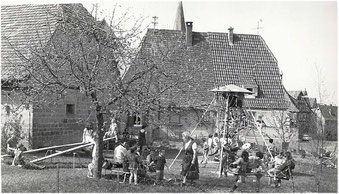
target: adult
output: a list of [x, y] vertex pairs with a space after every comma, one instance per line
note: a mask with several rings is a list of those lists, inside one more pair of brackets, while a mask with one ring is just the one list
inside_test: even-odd
[[123, 166], [124, 161], [127, 156], [127, 142], [123, 142], [123, 143], [119, 145], [114, 149], [114, 153], [113, 158], [115, 167], [118, 168], [122, 168]]
[[199, 170], [197, 152], [197, 145], [193, 138], [190, 136], [188, 132], [184, 132], [183, 131], [182, 136], [184, 143], [184, 153], [185, 155], [183, 159], [181, 175], [183, 176], [183, 184], [186, 184], [187, 179], [191, 180], [192, 184], [193, 182], [193, 180], [199, 179]]
[[139, 132], [138, 139], [138, 144], [140, 148], [141, 153], [143, 151], [142, 148], [145, 144], [146, 146], [146, 135], [147, 133], [145, 129], [147, 127], [144, 125], [142, 125], [142, 127]]

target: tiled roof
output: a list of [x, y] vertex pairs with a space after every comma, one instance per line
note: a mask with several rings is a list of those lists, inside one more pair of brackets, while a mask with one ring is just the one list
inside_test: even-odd
[[[177, 104], [185, 106], [189, 99], [196, 98], [195, 105], [204, 104], [208, 104], [214, 95], [208, 91], [216, 87], [232, 84], [240, 86], [245, 85], [249, 85], [258, 86], [259, 91], [258, 96], [254, 99], [246, 99], [243, 106], [258, 109], [287, 109], [288, 105], [285, 99], [284, 91], [279, 72], [277, 61], [263, 40], [260, 35], [234, 34], [234, 43], [231, 47], [228, 42], [227, 33], [216, 33], [212, 32], [204, 33], [193, 32], [193, 46], [188, 48], [185, 45], [185, 32], [170, 30], [159, 30], [149, 29], [144, 38], [140, 51], [140, 56], [150, 53], [151, 44], [170, 45], [178, 45], [172, 48], [173, 52], [172, 59], [178, 59], [192, 67], [196, 66], [203, 67], [203, 70], [195, 80], [191, 87], [187, 87], [178, 93], [178, 97], [171, 100]], [[177, 72], [181, 70], [173, 63], [168, 66], [168, 72]], [[141, 64], [136, 64], [131, 67], [127, 74], [132, 75], [134, 70]]]
[[320, 108], [321, 113], [325, 120], [337, 120], [337, 106], [321, 105], [319, 105], [319, 110]]
[[258, 93], [258, 97], [254, 99], [246, 99], [243, 106], [258, 109], [286, 109], [287, 105], [285, 101], [283, 88], [276, 59], [268, 48], [261, 36], [257, 35], [234, 34], [234, 41], [233, 46], [229, 44], [227, 33], [208, 33], [209, 37], [208, 41], [210, 46], [212, 63], [214, 70], [216, 80], [215, 81], [216, 86], [221, 86], [229, 84], [234, 84], [240, 86], [242, 85], [241, 80], [245, 77], [251, 77], [253, 78], [251, 83], [258, 85], [259, 92]]
[[[287, 94], [292, 104], [290, 105], [289, 109], [294, 112], [311, 112], [312, 107], [309, 104], [309, 98], [304, 94], [308, 94], [306, 92], [298, 91], [286, 91]], [[296, 107], [297, 111], [293, 109], [295, 109]]]
[[25, 75], [25, 71], [23, 71], [24, 63], [23, 57], [28, 58], [30, 57], [31, 51], [45, 46], [46, 42], [50, 40], [57, 28], [58, 20], [60, 20], [60, 14], [66, 16], [70, 16], [71, 12], [70, 10], [77, 9], [77, 13], [82, 16], [86, 9], [80, 4], [39, 4], [35, 5], [29, 4], [25, 5], [17, 5], [1, 6], [1, 64], [2, 70], [1, 72], [2, 80], [15, 79], [22, 79]]
[[[161, 86], [165, 86], [173, 82], [176, 78], [171, 81], [168, 81], [168, 77], [180, 77], [184, 79], [191, 75], [193, 78], [177, 89], [166, 92], [162, 101], [163, 104], [172, 104], [173, 102], [178, 106], [182, 107], [197, 106], [203, 106], [209, 104], [213, 98], [213, 94], [207, 91], [214, 88], [214, 79], [213, 68], [211, 65], [208, 42], [206, 41], [207, 33], [199, 33], [193, 32], [195, 38], [193, 40], [195, 46], [187, 49], [185, 45], [185, 37], [181, 31], [169, 30], [153, 30], [149, 29], [145, 36], [138, 56], [136, 61], [140, 61], [136, 65], [132, 65], [127, 72], [124, 78], [126, 80], [136, 73], [141, 71], [145, 68], [139, 64], [143, 59], [148, 57], [152, 53], [159, 58], [152, 57], [152, 60], [158, 60], [159, 63], [164, 63], [158, 68], [165, 72], [166, 76], [157, 75], [160, 77], [155, 78]], [[170, 60], [163, 59], [163, 57], [169, 57]], [[166, 82], [162, 81], [166, 79]], [[162, 51], [160, 55], [160, 50]]]
[[6, 79], [11, 77], [15, 74], [19, 80], [24, 75], [20, 73], [22, 70], [22, 59], [19, 55], [22, 54], [29, 58], [30, 54], [29, 50], [39, 47], [49, 40], [55, 30], [56, 22], [53, 15], [57, 14], [58, 9], [57, 5], [12, 5], [10, 6], [1, 6], [1, 53], [2, 79]]
[[299, 96], [304, 94], [301, 92], [303, 91], [288, 91], [289, 95], [293, 97], [294, 99], [298, 99]]

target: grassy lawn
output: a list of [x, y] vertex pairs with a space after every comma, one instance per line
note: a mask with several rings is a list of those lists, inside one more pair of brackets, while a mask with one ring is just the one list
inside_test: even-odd
[[[224, 192], [228, 192], [234, 183], [235, 177], [226, 177], [218, 178], [217, 169], [219, 165], [215, 162], [210, 162], [206, 168], [200, 168], [200, 178], [195, 185], [190, 185], [181, 187], [178, 182], [170, 182], [157, 186], [153, 186], [151, 182], [146, 182], [142, 180], [139, 185], [130, 185], [127, 183], [119, 183], [115, 177], [107, 176], [99, 180], [90, 179], [86, 177], [87, 172], [87, 168], [80, 168], [72, 169], [72, 158], [70, 154], [69, 156], [61, 156], [51, 162], [62, 161], [59, 173], [59, 192], [75, 192], [79, 193], [110, 192], [168, 192], [172, 193], [183, 192], [213, 192], [217, 193]], [[51, 164], [49, 160], [44, 162], [48, 169], [40, 170], [32, 170], [24, 169], [7, 165], [10, 160], [1, 162], [2, 192], [58, 192], [57, 170], [55, 164]], [[316, 182], [310, 171], [311, 167], [311, 163], [306, 159], [302, 159], [297, 156], [294, 156], [297, 162], [296, 168], [294, 172], [294, 182], [295, 192], [317, 192]], [[321, 178], [320, 192], [337, 192], [337, 169], [324, 168]], [[292, 187], [292, 181], [282, 181], [282, 185], [279, 189], [268, 185], [268, 177], [263, 177], [261, 181], [262, 185], [260, 192], [269, 193], [279, 193], [283, 192], [289, 193], [293, 192]], [[236, 192], [255, 192], [255, 186], [254, 177], [248, 177], [245, 184], [240, 185]], [[169, 172], [165, 171], [165, 178], [180, 178], [179, 174], [180, 170], [180, 158], [176, 161]], [[167, 159], [168, 165], [170, 165], [178, 150], [169, 150], [166, 155], [168, 155]], [[84, 165], [90, 161], [90, 158], [82, 156], [81, 161]], [[77, 167], [81, 167], [78, 163]]]

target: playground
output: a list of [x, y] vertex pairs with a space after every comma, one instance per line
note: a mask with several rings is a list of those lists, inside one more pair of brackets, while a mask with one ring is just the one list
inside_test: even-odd
[[[217, 96], [223, 94], [226, 100], [222, 100], [221, 104], [226, 102], [218, 112], [216, 122], [218, 133], [212, 138], [217, 144], [213, 147], [217, 149], [210, 154], [207, 166], [200, 165], [198, 179], [193, 182], [186, 182], [180, 174], [183, 161], [187, 158], [182, 151], [182, 141], [168, 143], [168, 145], [155, 144], [152, 142], [153, 149], [165, 151], [166, 164], [170, 167], [164, 171], [165, 176], [163, 181], [155, 182], [157, 175], [146, 166], [142, 168], [145, 163], [145, 156], [149, 150], [140, 150], [139, 156], [143, 161], [138, 162], [138, 180], [135, 185], [128, 184], [128, 176], [133, 173], [127, 171], [122, 167], [107, 168], [103, 166], [102, 176], [101, 180], [94, 180], [88, 170], [92, 161], [91, 149], [94, 142], [91, 136], [86, 136], [91, 133], [85, 127], [83, 141], [78, 143], [41, 148], [35, 150], [23, 151], [18, 147], [16, 158], [23, 154], [30, 163], [23, 163], [22, 168], [15, 167], [13, 159], [8, 156], [2, 158], [2, 192], [168, 192], [223, 192], [230, 192], [238, 180], [242, 183], [235, 192], [261, 192], [265, 193], [284, 192], [288, 193], [301, 192], [337, 192], [337, 174], [336, 165], [329, 167], [319, 164], [319, 159], [309, 152], [305, 152], [300, 155], [295, 149], [290, 152], [285, 151], [280, 153], [271, 149], [273, 141], [266, 141], [262, 129], [262, 122], [258, 122], [251, 111], [242, 111], [239, 103], [247, 91], [232, 85], [222, 88], [216, 88]], [[232, 171], [239, 169], [231, 157], [239, 158], [242, 153], [250, 153], [262, 163], [264, 170], [260, 165], [249, 169], [249, 163], [246, 163], [246, 172], [242, 171], [243, 175]], [[256, 143], [245, 143], [240, 141], [240, 134], [247, 131], [258, 131], [261, 144], [256, 138]], [[108, 149], [109, 145], [104, 151], [104, 156], [107, 165], [113, 158], [113, 151]], [[195, 149], [199, 162], [203, 160], [202, 144], [198, 142]], [[284, 165], [276, 163], [279, 159], [286, 161], [286, 168], [280, 168], [269, 167], [274, 160], [274, 165]], [[209, 106], [204, 113], [194, 129], [190, 132], [191, 136], [208, 110]], [[133, 142], [130, 136], [127, 141], [120, 146]], [[104, 142], [111, 140], [115, 137], [104, 138]], [[278, 171], [272, 174], [265, 168]], [[228, 95], [224, 95], [227, 90], [233, 91]], [[31, 170], [26, 167], [33, 167], [40, 170]], [[254, 156], [260, 151], [262, 156]], [[174, 143], [180, 144], [179, 146], [172, 144]], [[287, 163], [288, 159], [293, 163]], [[258, 180], [260, 180], [260, 186], [258, 186]], [[265, 158], [262, 153], [265, 152]], [[238, 179], [242, 175], [242, 179]]]
[[[235, 180], [234, 176], [225, 177], [223, 174], [220, 179], [217, 172], [218, 166], [218, 162], [210, 160], [205, 169], [200, 166], [200, 178], [192, 185], [180, 186], [180, 183], [175, 181], [176, 178], [180, 178], [181, 162], [182, 155], [180, 155], [169, 171], [165, 170], [165, 180], [162, 185], [153, 186], [152, 182], [141, 179], [139, 185], [129, 185], [128, 182], [121, 183], [123, 176], [118, 181], [116, 176], [111, 175], [103, 170], [103, 178], [96, 180], [87, 178], [87, 164], [91, 162], [91, 157], [81, 153], [73, 165], [74, 158], [72, 154], [67, 155], [58, 156], [51, 159], [45, 160], [40, 163], [47, 167], [43, 170], [35, 170], [25, 169], [10, 165], [11, 158], [5, 158], [2, 162], [1, 166], [2, 170], [1, 174], [2, 180], [2, 192], [104, 192], [204, 192], [229, 192]], [[261, 178], [261, 193], [274, 193], [281, 192], [292, 193], [294, 183], [294, 192], [317, 192], [316, 176], [310, 171], [312, 168], [312, 156], [308, 154], [305, 158], [301, 158], [299, 154], [292, 155], [296, 161], [296, 167], [293, 172], [293, 182], [290, 180], [283, 180], [281, 186], [277, 188], [268, 185], [268, 177]], [[323, 168], [320, 177], [320, 183], [319, 192], [337, 192], [337, 170], [332, 168]], [[242, 184], [236, 192], [255, 192], [255, 177], [250, 176], [246, 178], [246, 184]], [[179, 150], [175, 149], [167, 149], [166, 152], [167, 163], [171, 163], [175, 157]], [[42, 157], [44, 153], [39, 154], [28, 154], [25, 156], [29, 158]], [[105, 151], [105, 155], [110, 156], [110, 152]], [[199, 153], [199, 162], [202, 157]], [[320, 168], [318, 164], [314, 168]], [[149, 173], [150, 177], [153, 174]], [[313, 169], [315, 171], [320, 169]]]

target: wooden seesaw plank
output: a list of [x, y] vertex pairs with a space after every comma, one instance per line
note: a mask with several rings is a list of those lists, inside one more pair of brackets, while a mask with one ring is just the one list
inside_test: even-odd
[[[89, 146], [94, 145], [94, 142], [90, 142], [92, 143], [87, 143], [83, 145], [82, 145], [72, 148], [56, 153], [40, 158], [30, 161], [30, 163], [38, 162], [44, 160], [60, 155], [65, 153], [73, 151], [84, 148], [85, 147]], [[104, 139], [103, 141], [107, 141], [115, 138], [106, 138], [108, 139]]]
[[[26, 151], [25, 150], [22, 154], [32, 153], [42, 151], [54, 149], [60, 148], [73, 146], [77, 146], [87, 144], [84, 142], [77, 142], [79, 143], [66, 144], [62, 145], [58, 145], [54, 146], [46, 147], [35, 149], [30, 150]], [[11, 155], [3, 155], [0, 157], [11, 157]], [[14, 152], [14, 150], [16, 149], [12, 148]]]

